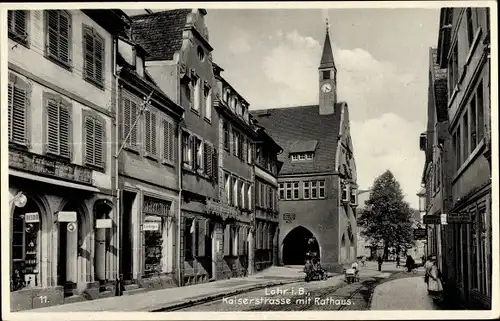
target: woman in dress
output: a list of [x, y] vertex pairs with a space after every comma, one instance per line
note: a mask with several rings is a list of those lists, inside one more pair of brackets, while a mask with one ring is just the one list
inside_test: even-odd
[[428, 292], [431, 297], [435, 300], [439, 300], [441, 296], [443, 289], [442, 283], [440, 279], [439, 270], [438, 268], [435, 260], [432, 260], [432, 264], [430, 267], [428, 277]]

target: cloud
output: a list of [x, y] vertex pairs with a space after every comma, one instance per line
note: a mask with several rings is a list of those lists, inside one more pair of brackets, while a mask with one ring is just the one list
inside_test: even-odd
[[[337, 48], [334, 43], [333, 47], [335, 60], [338, 71], [337, 80], [339, 100], [348, 101], [359, 183], [362, 188], [369, 187], [377, 176], [389, 168], [399, 181], [408, 201], [415, 207], [417, 203], [416, 194], [419, 187], [423, 158], [418, 148], [416, 139], [425, 125], [415, 121], [425, 103], [420, 100], [422, 84], [417, 83], [413, 75], [401, 71], [393, 64], [375, 59], [370, 53], [360, 48], [350, 49]], [[260, 99], [253, 101], [253, 107], [260, 107], [259, 102], [275, 107], [312, 104], [318, 104], [318, 68], [323, 44], [310, 37], [304, 37], [296, 31], [286, 33], [278, 32], [272, 39], [273, 45], [263, 59], [261, 65], [263, 74], [273, 83], [272, 94], [266, 93], [264, 87], [260, 94]]]
[[249, 39], [248, 34], [241, 30], [236, 30], [238, 31], [233, 31], [231, 36], [231, 40], [228, 44], [228, 48], [231, 53], [238, 55], [248, 53], [252, 48]]

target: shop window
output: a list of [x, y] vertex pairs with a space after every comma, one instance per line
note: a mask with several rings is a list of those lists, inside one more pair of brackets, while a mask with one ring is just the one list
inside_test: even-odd
[[159, 274], [162, 270], [162, 266], [163, 230], [163, 218], [159, 216], [146, 216], [143, 224], [144, 236], [144, 250], [145, 262], [144, 273], [146, 276], [151, 275], [155, 275]]
[[285, 198], [284, 183], [279, 183], [279, 198], [280, 200], [284, 200]]
[[184, 256], [186, 261], [194, 259], [193, 245], [194, 245], [193, 241], [194, 225], [194, 219], [187, 218], [185, 219], [184, 230]]
[[12, 260], [11, 291], [16, 291], [25, 288], [38, 286], [40, 281], [39, 279], [38, 262], [39, 262], [38, 251], [39, 213], [26, 213], [22, 214], [16, 211], [13, 218], [12, 233], [12, 253], [11, 251]]

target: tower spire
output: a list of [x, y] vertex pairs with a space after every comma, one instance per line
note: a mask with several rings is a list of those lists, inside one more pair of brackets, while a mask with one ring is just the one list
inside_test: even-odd
[[322, 56], [319, 68], [335, 68], [335, 66], [331, 44], [329, 34], [329, 25], [328, 18], [326, 18], [326, 35], [324, 43]]

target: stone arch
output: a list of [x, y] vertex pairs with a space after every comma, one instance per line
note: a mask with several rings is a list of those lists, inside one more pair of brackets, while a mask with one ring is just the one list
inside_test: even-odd
[[282, 253], [283, 264], [288, 265], [303, 265], [306, 258], [308, 252], [312, 252], [317, 253], [317, 258], [321, 258], [320, 248], [319, 244], [316, 238], [310, 230], [302, 226], [298, 226], [293, 229], [287, 233], [283, 240], [282, 245]]
[[[33, 278], [33, 284], [30, 286], [41, 287], [47, 287], [53, 285], [52, 278], [52, 270], [49, 263], [50, 259], [43, 258], [50, 258], [52, 254], [50, 233], [52, 222], [49, 218], [50, 206], [46, 198], [33, 192], [23, 190], [22, 192], [27, 199], [27, 201], [24, 207], [16, 207], [13, 201], [10, 205], [10, 236], [11, 244], [10, 263], [11, 281], [15, 270], [18, 270], [23, 281], [25, 280], [24, 274], [36, 274], [36, 278]], [[38, 222], [32, 222], [26, 223], [26, 213], [38, 213]], [[25, 264], [25, 267], [29, 265], [36, 271], [29, 272], [31, 268], [28, 269], [18, 268], [18, 264], [22, 262], [26, 263], [27, 260], [35, 260], [30, 264]], [[18, 239], [24, 246], [19, 250], [15, 245], [14, 238]], [[23, 261], [18, 261], [15, 257], [21, 255]], [[15, 233], [16, 230], [23, 233], [21, 234]], [[21, 191], [17, 190], [14, 195]], [[25, 253], [30, 251], [30, 255]]]

